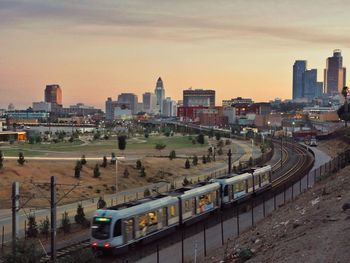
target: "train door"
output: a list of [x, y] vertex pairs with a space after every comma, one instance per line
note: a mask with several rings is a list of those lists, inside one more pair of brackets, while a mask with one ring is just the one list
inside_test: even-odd
[[135, 236], [134, 225], [134, 218], [132, 218], [124, 220], [125, 239], [125, 243], [127, 243], [133, 240]]
[[163, 207], [162, 210], [162, 217], [161, 221], [162, 223], [162, 227], [160, 228], [163, 228], [167, 226], [168, 224], [168, 207]]

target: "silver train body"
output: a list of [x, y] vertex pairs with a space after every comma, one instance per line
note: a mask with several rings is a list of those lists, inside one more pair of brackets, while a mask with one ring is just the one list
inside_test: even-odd
[[210, 182], [198, 184], [182, 188], [166, 194], [142, 199], [114, 206], [107, 209], [100, 209], [96, 211], [92, 220], [91, 239], [91, 244], [93, 248], [103, 249], [120, 248], [127, 247], [132, 244], [148, 238], [155, 238], [159, 235], [178, 226], [196, 221], [216, 210], [226, 205], [232, 204], [255, 193], [264, 190], [271, 185], [271, 166], [264, 167], [255, 169], [251, 172], [238, 175], [227, 176], [211, 180]]

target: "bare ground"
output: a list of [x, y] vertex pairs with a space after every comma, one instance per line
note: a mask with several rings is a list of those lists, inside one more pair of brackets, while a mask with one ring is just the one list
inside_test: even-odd
[[[240, 262], [237, 255], [243, 249], [249, 248], [253, 253], [253, 257], [248, 262], [339, 262], [343, 263], [350, 262], [350, 210], [343, 211], [342, 206], [346, 203], [350, 203], [350, 167], [348, 166], [336, 174], [316, 184], [313, 188], [297, 197], [295, 201], [291, 202], [275, 211], [266, 218], [258, 223], [256, 227], [244, 233], [238, 238], [233, 241], [229, 241], [227, 247], [219, 249], [207, 259], [207, 262]], [[350, 146], [340, 138], [325, 142], [321, 142], [319, 147], [329, 154], [334, 156]], [[226, 256], [226, 261], [223, 261]]]

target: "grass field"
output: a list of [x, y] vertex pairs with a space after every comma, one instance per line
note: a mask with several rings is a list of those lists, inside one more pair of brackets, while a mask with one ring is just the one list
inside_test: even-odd
[[[89, 142], [85, 142], [79, 140], [72, 143], [66, 142], [47, 144], [31, 144], [25, 143], [6, 146], [0, 146], [0, 150], [7, 156], [18, 156], [18, 152], [23, 152], [25, 156], [42, 156], [47, 154], [56, 152], [60, 153], [69, 152], [91, 152], [108, 150], [109, 151], [117, 150], [117, 140], [116, 139], [104, 140], [100, 140]], [[158, 143], [162, 143], [166, 145], [166, 149], [176, 149], [200, 147], [204, 147], [207, 143], [203, 145], [197, 143], [192, 145], [192, 138], [196, 138], [193, 136], [177, 136], [171, 137], [156, 136], [152, 137], [146, 138], [143, 137], [131, 138], [127, 140], [126, 151], [131, 150], [140, 150], [155, 149], [155, 145]]]

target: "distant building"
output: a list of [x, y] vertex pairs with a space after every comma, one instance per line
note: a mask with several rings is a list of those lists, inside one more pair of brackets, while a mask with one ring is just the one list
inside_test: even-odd
[[51, 84], [53, 85], [47, 85], [45, 89], [45, 102], [51, 103], [53, 104], [62, 105], [62, 91], [59, 85], [55, 84]]
[[215, 90], [209, 90], [199, 89], [191, 90], [193, 89], [188, 89], [183, 91], [183, 106], [186, 107], [194, 107], [198, 106], [209, 107], [215, 107]]
[[8, 131], [4, 132], [0, 132], [0, 142], [15, 142], [13, 141], [25, 142], [27, 138], [26, 136], [26, 132], [11, 132]]
[[152, 114], [159, 113], [159, 110], [157, 113], [157, 98], [156, 94], [149, 92], [147, 92], [143, 94], [143, 111], [149, 114]]
[[51, 104], [52, 106], [52, 104], [48, 102], [44, 102], [43, 101], [39, 102], [33, 102], [32, 105], [33, 111], [38, 111], [51, 112], [52, 110]]
[[160, 114], [162, 113], [162, 103], [165, 98], [165, 91], [162, 79], [159, 77], [156, 84], [155, 90], [155, 94], [157, 99], [156, 104]]
[[293, 100], [295, 100], [303, 97], [303, 75], [306, 70], [307, 66], [307, 61], [305, 60], [296, 60], [293, 66]]
[[113, 101], [111, 97], [108, 97], [106, 101], [105, 102], [105, 119], [108, 121], [112, 121], [114, 118], [114, 110], [117, 106], [117, 101]]
[[218, 108], [209, 108], [207, 109], [202, 109], [198, 110], [199, 125], [200, 124], [206, 126], [223, 126], [228, 124], [228, 117], [223, 115]]
[[237, 97], [238, 98], [233, 98], [229, 100], [223, 100], [222, 102], [222, 106], [225, 107], [230, 107], [237, 104], [249, 104], [247, 105], [254, 103], [252, 99], [251, 98], [247, 98]]
[[309, 69], [311, 70], [306, 70], [303, 74], [302, 82], [303, 86], [303, 98], [307, 98], [309, 101], [313, 100], [313, 99], [321, 96], [323, 92], [323, 83], [321, 82], [317, 82], [317, 69]]
[[197, 122], [199, 121], [198, 114], [199, 110], [204, 109], [209, 107], [198, 106], [192, 107], [186, 107], [182, 106], [177, 108], [177, 116], [181, 122]]
[[346, 87], [346, 69], [343, 65], [343, 59], [341, 54], [341, 50], [337, 49], [333, 52], [333, 57], [329, 57], [328, 56], [326, 69], [324, 71], [324, 80], [325, 92], [329, 95], [333, 95], [340, 92], [345, 85]]
[[114, 120], [128, 120], [132, 119], [132, 115], [133, 115], [131, 110], [126, 108], [117, 107], [115, 108], [114, 109]]
[[129, 105], [129, 109], [131, 110], [132, 114], [137, 114], [138, 98], [136, 94], [132, 93], [122, 93], [118, 96], [118, 100], [117, 101], [120, 106], [122, 104]]
[[176, 116], [177, 112], [175, 111], [177, 110], [176, 101], [170, 99], [172, 98], [168, 97], [164, 100], [163, 99], [162, 112], [162, 116], [168, 117], [172, 117]]
[[8, 107], [8, 111], [14, 111], [15, 109], [15, 107], [13, 103], [9, 103]]

